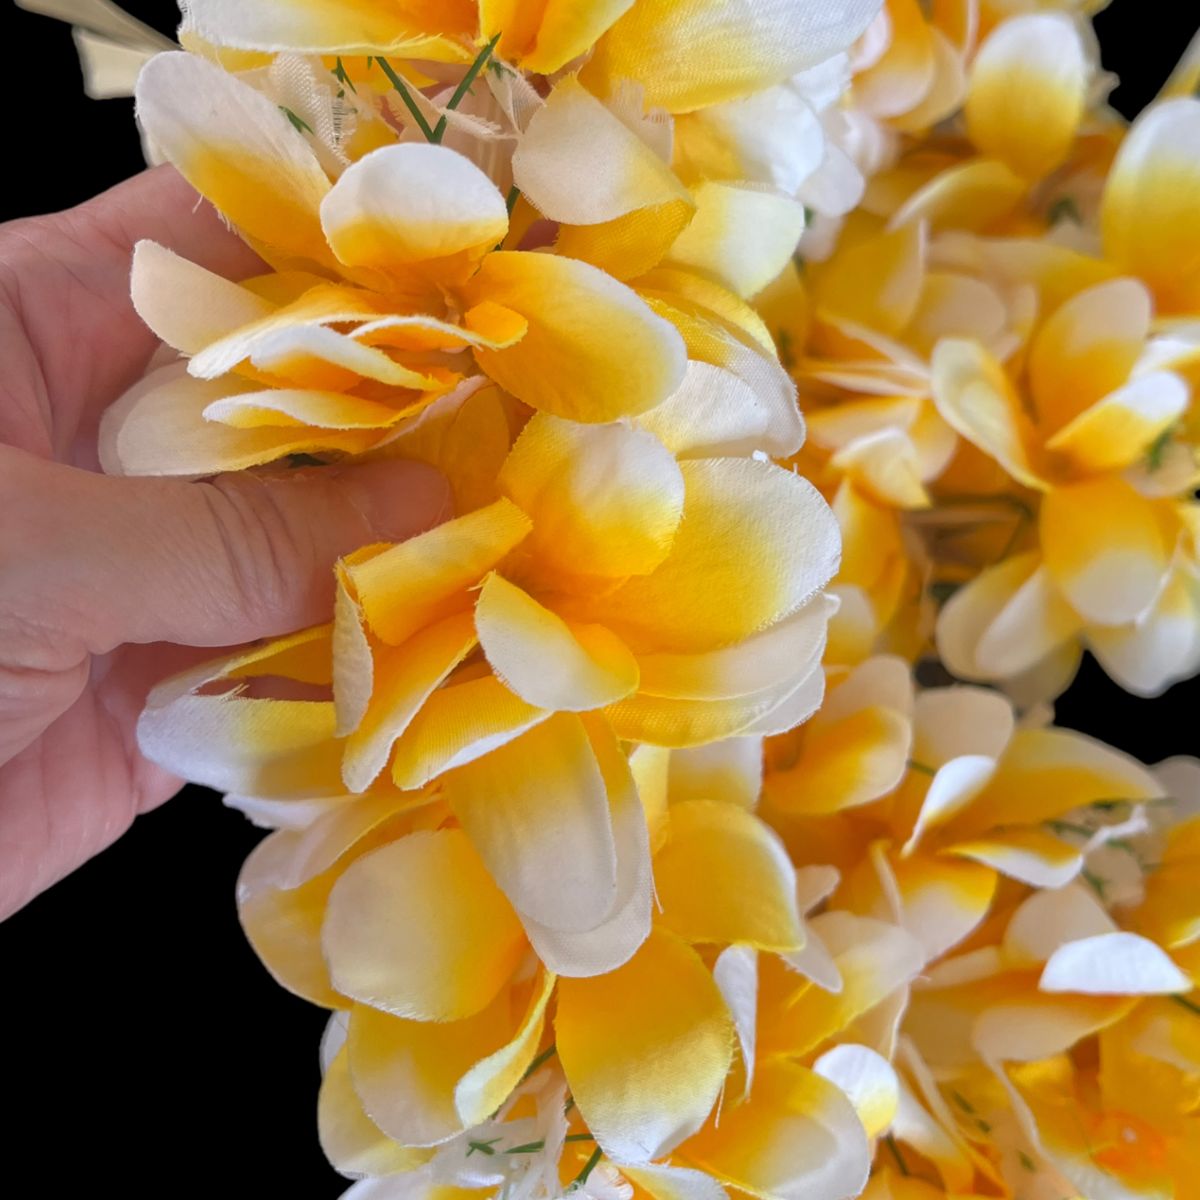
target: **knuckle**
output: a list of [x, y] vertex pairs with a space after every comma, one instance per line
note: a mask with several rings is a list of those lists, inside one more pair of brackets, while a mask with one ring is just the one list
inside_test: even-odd
[[276, 488], [252, 476], [220, 476], [200, 484], [226, 567], [245, 609], [265, 617], [288, 608], [291, 596], [303, 579], [312, 560], [312, 544], [303, 521], [297, 520], [282, 501]]

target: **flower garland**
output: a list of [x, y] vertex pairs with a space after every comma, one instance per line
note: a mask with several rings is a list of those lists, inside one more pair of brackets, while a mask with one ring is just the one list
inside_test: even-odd
[[319, 1111], [321, 1145], [358, 1200], [617, 1198], [827, 1200], [1000, 1196], [1145, 1198], [1189, 1194], [1200, 1174], [1200, 763], [1177, 758], [1152, 769], [1051, 719], [1085, 648], [1124, 689], [1149, 697], [1200, 669], [1200, 434], [1194, 400], [1200, 357], [1200, 58], [1187, 55], [1160, 98], [1129, 128], [1110, 110], [1085, 3], [996, 0], [440, 0], [188, 0], [178, 51], [160, 53], [141, 26], [79, 6], [91, 90], [140, 57], [137, 112], [151, 154], [173, 163], [263, 258], [265, 274], [232, 283], [145, 241], [132, 260], [136, 311], [177, 354], [106, 414], [100, 450], [110, 473], [195, 475], [349, 457], [422, 460], [451, 481], [456, 515], [408, 543], [366, 546], [340, 563], [330, 622], [237, 653], [158, 687], [139, 726], [144, 752], [273, 829], [245, 864], [237, 895], [246, 935], [280, 984], [330, 1011]]

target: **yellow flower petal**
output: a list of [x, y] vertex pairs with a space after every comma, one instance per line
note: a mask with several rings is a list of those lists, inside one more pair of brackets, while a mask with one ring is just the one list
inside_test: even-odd
[[545, 3], [530, 7], [517, 0], [479, 0], [480, 38], [488, 39], [497, 34], [501, 34], [496, 53], [506, 61], [518, 61], [524, 70], [548, 75], [553, 74], [590, 49], [593, 44], [631, 5], [634, 0], [598, 0], [582, 5], [565, 0], [549, 0]]
[[492, 573], [481, 588], [475, 611], [475, 621], [483, 651], [496, 674], [527, 703], [558, 711], [584, 711], [610, 704], [635, 690], [638, 683], [638, 663], [625, 645], [602, 625], [570, 625], [517, 586]]
[[[695, 208], [691, 197], [668, 166], [620, 117], [583, 88], [573, 75], [560, 80], [530, 120], [513, 156], [513, 177], [523, 196], [545, 217], [567, 227], [560, 232], [558, 251], [572, 258], [582, 258], [625, 279], [656, 266]], [[589, 178], [593, 186], [581, 190], [574, 181]]]
[[470, 0], [402, 0], [398, 3], [345, 5], [338, 0], [303, 0], [298, 4], [285, 0], [259, 0], [250, 7], [237, 0], [189, 0], [184, 30], [193, 29], [213, 44], [297, 53], [363, 55], [368, 54], [392, 54], [399, 57], [447, 62], [469, 61], [473, 56], [469, 44], [476, 31], [476, 11]]
[[491, 180], [469, 159], [441, 145], [407, 143], [377, 149], [346, 168], [321, 204], [321, 224], [333, 252], [345, 266], [392, 270], [449, 259], [456, 254], [480, 255], [503, 239], [509, 226], [505, 200]]
[[616, 632], [636, 634], [648, 650], [691, 652], [732, 644], [795, 612], [829, 580], [837, 564], [838, 542], [836, 523], [826, 504], [805, 480], [775, 466], [745, 459], [688, 460], [680, 464], [685, 484], [684, 514], [670, 556], [651, 574], [632, 579], [590, 607], [610, 620]]
[[[814, 297], [819, 308], [872, 330], [895, 335], [912, 319], [920, 299], [924, 266], [925, 234], [921, 224], [914, 222], [840, 250], [820, 271], [814, 283]], [[876, 285], [870, 288], [862, 287], [864, 277], [876, 280]]]
[[1025, 196], [1027, 183], [1002, 162], [992, 159], [975, 159], [943, 170], [909, 197], [894, 214], [891, 221], [892, 228], [925, 220], [933, 231], [960, 230], [983, 232], [1009, 215]]
[[617, 861], [606, 784], [582, 723], [572, 715], [558, 714], [501, 747], [446, 776], [442, 783], [444, 793], [496, 882], [521, 914], [555, 929], [576, 933], [597, 927], [609, 914], [617, 897]]
[[1039, 516], [1039, 528], [1046, 567], [1057, 586], [1083, 618], [1101, 625], [1118, 625], [1135, 620], [1151, 607], [1166, 581], [1174, 548], [1172, 534], [1155, 502], [1144, 497], [1121, 479], [1112, 476], [1053, 490], [1045, 496]]
[[1048, 449], [1064, 456], [1074, 470], [1083, 475], [1124, 469], [1140, 460], [1157, 437], [1174, 424], [1189, 406], [1189, 389], [1181, 376], [1168, 372], [1152, 372], [1113, 392], [1058, 431], [1047, 443]]
[[1084, 865], [1084, 856], [1078, 847], [1038, 828], [1021, 828], [999, 831], [985, 838], [954, 843], [947, 852], [982, 863], [1010, 877], [1034, 887], [1051, 888], [1061, 887], [1077, 876]]
[[391, 547], [364, 561], [347, 566], [371, 631], [384, 642], [397, 647], [421, 627], [467, 605], [464, 590], [474, 585], [528, 534], [531, 524], [527, 515], [506, 499], [445, 523], [431, 531]]
[[941, 341], [935, 349], [932, 361], [932, 393], [939, 412], [949, 425], [997, 462], [1018, 482], [1039, 489], [1044, 486], [1030, 458], [1029, 447], [1033, 440], [1029, 419], [1021, 408], [1017, 395], [1002, 367], [984, 347], [973, 341], [949, 338]]
[[229, 380], [207, 381], [188, 377], [183, 363], [173, 363], [150, 373], [104, 413], [100, 431], [100, 458], [106, 473], [121, 475], [173, 475], [198, 477], [267, 464], [293, 454], [360, 454], [372, 448], [384, 434], [373, 429], [330, 429], [283, 424], [240, 429], [205, 419], [204, 414], [211, 406], [253, 390], [254, 386]]
[[965, 112], [969, 137], [983, 154], [1001, 160], [1024, 178], [1039, 179], [1061, 163], [1070, 151], [1084, 111], [1090, 72], [1084, 45], [1073, 19], [1062, 13], [1030, 13], [1001, 22], [982, 43], [971, 66]]
[[[506, 390], [532, 407], [573, 420], [599, 423], [639, 413], [663, 401], [681, 382], [687, 359], [681, 339], [669, 324], [653, 314], [630, 289], [588, 264], [542, 253], [499, 252], [488, 255], [478, 272], [462, 290], [469, 304], [490, 300], [523, 316], [530, 324], [524, 339], [508, 349], [474, 351], [479, 367]], [[618, 361], [611, 352], [614, 346], [623, 348]]]
[[612, 90], [619, 79], [633, 79], [645, 88], [646, 103], [682, 113], [743, 96], [776, 84], [850, 46], [875, 15], [876, 6], [866, 0], [847, 0], [835, 10], [813, 3], [798, 5], [787, 0], [761, 0], [751, 9], [710, 0], [639, 0], [600, 41], [583, 74], [584, 82], [602, 92]]
[[493, 1001], [513, 972], [526, 947], [520, 923], [465, 834], [457, 829], [412, 833], [358, 860], [341, 876], [330, 895], [322, 938], [334, 985], [343, 994], [390, 1013], [423, 1021], [454, 1021], [482, 1011]]
[[733, 1030], [716, 983], [694, 951], [670, 933], [655, 930], [625, 966], [593, 979], [560, 979], [556, 1028], [557, 1049], [581, 1116], [606, 1152], [616, 1160], [638, 1164], [662, 1156], [698, 1129], [707, 1118], [731, 1063]]
[[268, 316], [273, 310], [273, 305], [250, 290], [192, 263], [153, 241], [143, 240], [135, 245], [131, 274], [131, 295], [136, 312], [158, 337], [181, 353], [194, 354], [240, 327]]
[[895, 1071], [887, 1060], [866, 1046], [847, 1043], [835, 1047], [820, 1057], [813, 1065], [814, 1071], [834, 1084], [849, 1098], [869, 1138], [877, 1137], [891, 1125], [899, 1105], [899, 1081]]
[[804, 208], [798, 201], [770, 189], [705, 180], [695, 190], [696, 214], [671, 246], [666, 262], [695, 270], [716, 279], [742, 297], [754, 296], [776, 278], [791, 258], [805, 226]]
[[629, 960], [650, 932], [652, 887], [648, 820], [630, 764], [614, 735], [599, 722], [584, 720], [608, 795], [617, 868], [615, 895], [610, 913], [601, 924], [580, 934], [539, 924], [528, 917], [523, 920], [532, 945], [547, 968], [567, 977], [590, 977], [612, 971]]
[[407, 1147], [438, 1145], [489, 1116], [507, 1097], [536, 1054], [552, 979], [543, 972], [521, 985], [502, 989], [486, 1008], [460, 1021], [414, 1021], [396, 1017], [361, 1004], [352, 1009], [347, 1046], [352, 1084], [369, 1119], [385, 1133]]
[[502, 468], [499, 479], [501, 490], [530, 516], [534, 527], [526, 545], [539, 568], [543, 564], [569, 575], [622, 577], [647, 574], [661, 563], [671, 548], [684, 506], [684, 479], [671, 453], [651, 434], [624, 424], [585, 426], [538, 413], [526, 426]]
[[330, 258], [317, 213], [331, 185], [308, 144], [271, 100], [216, 65], [186, 53], [159, 54], [146, 65], [139, 78], [136, 96], [139, 118], [152, 142], [221, 213], [253, 238], [288, 255], [326, 263]]
[[1112, 167], [1102, 200], [1101, 221], [1106, 253], [1124, 269], [1144, 280], [1155, 294], [1160, 311], [1167, 313], [1194, 313], [1200, 298], [1200, 165], [1200, 100], [1188, 96], [1150, 106], [1134, 125], [1122, 143]]
[[342, 772], [347, 789], [353, 792], [364, 792], [384, 769], [390, 756], [393, 743], [405, 730], [419, 709], [456, 666], [475, 648], [477, 635], [471, 613], [462, 611], [418, 631], [399, 647], [381, 646], [375, 655], [374, 672], [375, 683], [363, 718], [346, 739]]
[[1030, 347], [1029, 368], [1032, 397], [1040, 425], [1051, 431], [1060, 429], [1111, 392], [1125, 384], [1145, 342], [1150, 325], [1151, 298], [1143, 283], [1122, 277], [1080, 291], [1057, 308], [1039, 330]]
[[392, 763], [392, 778], [397, 787], [405, 789], [417, 788], [444, 772], [473, 761], [545, 720], [550, 713], [524, 702], [492, 674], [467, 680], [439, 688], [425, 701], [395, 745]]
[[746, 1102], [725, 1107], [719, 1122], [709, 1125], [683, 1149], [685, 1156], [741, 1192], [766, 1200], [798, 1200], [802, 1197], [821, 1197], [830, 1200], [846, 1200], [859, 1194], [867, 1183], [871, 1156], [865, 1133], [851, 1102], [839, 1088], [814, 1071], [788, 1061], [761, 1064], [752, 1094]]
[[431, 1152], [406, 1148], [384, 1134], [366, 1114], [354, 1089], [350, 1074], [348, 1051], [343, 1048], [333, 1059], [322, 1081], [318, 1105], [318, 1128], [321, 1147], [335, 1170], [348, 1175], [384, 1175], [413, 1170], [427, 1160]]
[[654, 876], [663, 925], [691, 942], [738, 943], [780, 953], [800, 949], [806, 940], [797, 904], [795, 874], [782, 842], [762, 821], [742, 808], [715, 800], [682, 801], [671, 805], [668, 841], [654, 858]]
[[1154, 943], [1133, 933], [1117, 931], [1095, 935], [1070, 942], [1058, 948], [1047, 962], [1039, 982], [1039, 988], [1046, 992], [1065, 992], [1096, 995], [1144, 995], [1186, 993], [1194, 990], [1192, 980]]

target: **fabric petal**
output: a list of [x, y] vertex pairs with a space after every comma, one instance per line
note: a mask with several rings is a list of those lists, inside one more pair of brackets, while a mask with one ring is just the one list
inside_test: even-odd
[[1083, 618], [1101, 625], [1120, 625], [1137, 619], [1152, 606], [1166, 582], [1174, 547], [1162, 510], [1121, 479], [1111, 476], [1056, 489], [1046, 495], [1039, 514], [1039, 528], [1046, 567], [1057, 586]]
[[582, 932], [596, 927], [610, 914], [617, 895], [616, 849], [605, 781], [582, 723], [574, 716], [561, 713], [444, 778], [442, 790], [494, 878], [519, 912], [542, 925], [568, 932]]
[[539, 413], [528, 422], [500, 471], [500, 489], [529, 515], [534, 526], [527, 544], [540, 567], [543, 563], [568, 575], [616, 577], [648, 574], [669, 554], [682, 516], [684, 501], [684, 478], [672, 455], [652, 434], [626, 424], [584, 425]]
[[797, 901], [794, 870], [782, 841], [767, 825], [741, 807], [714, 800], [694, 800], [671, 804], [668, 839], [654, 859], [654, 877], [663, 925], [689, 941], [747, 945], [762, 950], [784, 953], [802, 948], [805, 936]]
[[813, 1196], [826, 1200], [846, 1200], [859, 1194], [867, 1183], [871, 1156], [865, 1131], [850, 1101], [840, 1089], [819, 1074], [797, 1064], [779, 1061], [761, 1064], [754, 1091], [746, 1102], [724, 1108], [719, 1123], [712, 1123], [686, 1145], [685, 1155], [731, 1187], [764, 1200], [802, 1200]]
[[638, 663], [626, 646], [613, 634], [600, 625], [571, 626], [520, 588], [494, 572], [486, 580], [477, 599], [474, 617], [480, 642], [488, 661], [500, 679], [530, 705], [557, 711], [585, 711], [615, 702], [634, 691], [638, 684]]
[[805, 221], [803, 206], [790, 197], [767, 188], [705, 180], [695, 190], [696, 215], [671, 246], [667, 261], [713, 277], [742, 297], [754, 296], [776, 278], [790, 259], [803, 232]]
[[619, 79], [634, 79], [645, 89], [646, 103], [680, 113], [745, 96], [775, 84], [848, 48], [873, 19], [877, 8], [867, 0], [849, 0], [834, 7], [813, 3], [796, 4], [787, 0], [760, 0], [752, 6], [719, 0], [640, 0], [602, 38], [583, 73], [584, 82], [600, 92], [612, 91]]
[[484, 575], [529, 534], [530, 519], [506, 498], [363, 559], [349, 563], [346, 570], [354, 586], [371, 632], [385, 643], [397, 647], [424, 626], [466, 606], [466, 589], [478, 584]]
[[684, 515], [670, 555], [654, 572], [631, 580], [594, 604], [619, 633], [627, 629], [664, 651], [698, 651], [731, 644], [794, 612], [828, 581], [836, 567], [839, 545], [836, 522], [827, 505], [807, 481], [773, 465], [748, 460], [687, 460], [679, 465], [685, 481]]
[[[645, 411], [664, 400], [682, 381], [687, 355], [676, 330], [649, 310], [633, 291], [589, 264], [542, 253], [499, 252], [490, 254], [462, 292], [470, 305], [491, 300], [528, 320], [528, 332], [510, 349], [474, 349], [479, 368], [514, 396], [537, 409], [581, 422], [603, 422]], [[619, 359], [613, 358], [612, 347], [622, 347]]]
[[638, 1164], [662, 1156], [696, 1131], [708, 1117], [731, 1063], [733, 1028], [718, 987], [694, 950], [670, 933], [656, 929], [623, 967], [592, 979], [560, 979], [555, 1042], [579, 1112], [600, 1145], [615, 1160]]
[[394, 1015], [427, 1022], [456, 1021], [486, 1009], [510, 977], [526, 948], [521, 924], [462, 830], [440, 830], [412, 833], [356, 861], [339, 879], [330, 896], [321, 939], [336, 988], [343, 994]]
[[293, 256], [323, 262], [330, 259], [317, 213], [331, 184], [307, 143], [272, 101], [215, 64], [189, 54], [174, 52], [157, 55], [143, 68], [136, 90], [137, 113], [149, 139], [228, 220], [258, 241]]
[[348, 266], [392, 270], [449, 258], [457, 254], [480, 255], [503, 239], [508, 229], [508, 215], [504, 198], [488, 177], [466, 157], [438, 144], [406, 143], [376, 149], [348, 167], [323, 199], [320, 211], [322, 229], [339, 261]]
[[1047, 962], [1039, 981], [1039, 988], [1046, 992], [1066, 992], [1096, 995], [1150, 995], [1191, 992], [1194, 986], [1190, 977], [1177, 967], [1162, 949], [1149, 940], [1125, 931], [1098, 934], [1067, 943], [1056, 949]]
[[1200, 101], [1192, 97], [1182, 97], [1149, 106], [1124, 138], [1108, 176], [1101, 207], [1101, 224], [1106, 255], [1151, 286], [1162, 313], [1195, 313], [1200, 294], [1200, 192]]
[[1002, 160], [1024, 178], [1039, 179], [1061, 163], [1070, 151], [1084, 111], [1090, 72], [1083, 42], [1073, 20], [1064, 13], [1031, 13], [1000, 22], [979, 48], [971, 66], [965, 109], [968, 135], [983, 154]]

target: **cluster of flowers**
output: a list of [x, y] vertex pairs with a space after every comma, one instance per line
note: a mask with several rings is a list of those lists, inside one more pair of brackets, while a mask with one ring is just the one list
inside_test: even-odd
[[[768, 1200], [920, 1200], [974, 1196], [1127, 1200], [1190, 1194], [1200, 1173], [1200, 764], [1174, 759], [1153, 771], [1084, 735], [1051, 726], [1051, 706], [1087, 648], [1127, 690], [1151, 696], [1200, 667], [1200, 426], [1192, 399], [1200, 358], [1200, 68], [1187, 61], [1132, 129], [1109, 111], [1085, 4], [1060, 0], [388, 0], [189, 0], [178, 50], [150, 58], [136, 87], [142, 131], [263, 257], [268, 273], [232, 283], [147, 242], [133, 259], [133, 301], [173, 354], [106, 416], [101, 447], [108, 471], [192, 475], [352, 456], [427, 461], [451, 480], [457, 515], [406, 544], [366, 546], [338, 565], [332, 620], [168, 681], [153, 694], [139, 730], [147, 754], [274, 828], [246, 863], [238, 895], [247, 936], [281, 984], [331, 1011], [319, 1105], [321, 1144], [357, 1200], [432, 1200], [450, 1188], [500, 1200], [723, 1200], [727, 1189]], [[137, 54], [92, 37], [93, 69]], [[937, 660], [957, 683], [921, 688]]]

